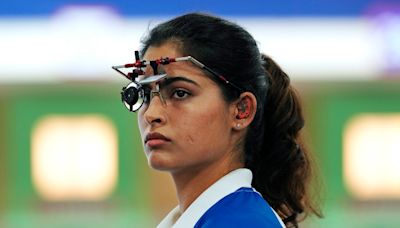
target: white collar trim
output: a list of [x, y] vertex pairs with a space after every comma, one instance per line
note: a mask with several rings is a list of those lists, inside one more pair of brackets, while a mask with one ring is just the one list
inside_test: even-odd
[[182, 215], [180, 215], [179, 206], [175, 207], [161, 222], [156, 228], [166, 228], [172, 227], [176, 228], [185, 227], [193, 227], [203, 214], [216, 203], [223, 198], [228, 195], [243, 187], [251, 187], [252, 177], [252, 172], [248, 169], [244, 168], [240, 168], [232, 171], [220, 179], [208, 188], [186, 209]]

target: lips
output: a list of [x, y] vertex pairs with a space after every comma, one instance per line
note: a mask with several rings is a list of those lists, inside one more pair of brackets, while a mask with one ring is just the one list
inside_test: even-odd
[[147, 134], [145, 138], [145, 144], [149, 147], [153, 147], [160, 146], [172, 140], [170, 140], [170, 139], [161, 134], [157, 132], [154, 132]]

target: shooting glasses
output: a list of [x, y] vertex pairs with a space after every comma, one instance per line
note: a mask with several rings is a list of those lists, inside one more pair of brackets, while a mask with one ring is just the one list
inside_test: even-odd
[[[135, 62], [116, 66], [112, 66], [112, 68], [131, 81], [128, 85], [122, 88], [121, 97], [122, 101], [128, 110], [132, 112], [135, 112], [140, 109], [144, 103], [149, 102], [156, 95], [160, 96], [161, 101], [165, 103], [166, 98], [162, 91], [160, 91], [160, 83], [163, 79], [167, 79], [167, 74], [158, 74], [158, 66], [169, 64], [174, 62], [189, 61], [198, 67], [208, 72], [222, 82], [232, 87], [240, 92], [244, 92], [242, 89], [205, 65], [191, 56], [172, 58], [167, 57], [154, 60], [141, 60], [139, 56], [139, 52], [135, 50]], [[153, 70], [154, 75], [146, 76], [144, 70], [142, 70], [148, 66], [150, 66]], [[132, 72], [126, 73], [120, 70], [124, 68], [132, 68]], [[148, 85], [155, 82], [155, 90], [151, 90]]]

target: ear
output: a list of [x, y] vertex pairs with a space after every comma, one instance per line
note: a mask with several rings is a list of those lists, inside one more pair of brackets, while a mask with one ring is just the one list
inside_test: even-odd
[[235, 130], [239, 130], [244, 129], [248, 126], [250, 125], [254, 118], [257, 110], [257, 102], [256, 98], [253, 93], [249, 92], [243, 92], [237, 100], [233, 103], [234, 107], [233, 106], [234, 114], [233, 127]]

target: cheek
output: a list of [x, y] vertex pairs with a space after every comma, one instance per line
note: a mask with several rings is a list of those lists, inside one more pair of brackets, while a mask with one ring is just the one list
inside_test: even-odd
[[186, 143], [189, 144], [194, 145], [196, 143], [195, 138], [196, 137], [190, 134], [189, 134], [184, 137], [186, 138], [184, 138]]
[[220, 139], [221, 135], [226, 134], [226, 121], [223, 110], [219, 107], [209, 107], [209, 109], [214, 111], [203, 111], [199, 112], [199, 110], [208, 110], [199, 108], [197, 109], [195, 114], [192, 113], [191, 115], [182, 113], [181, 117], [188, 116], [188, 118], [182, 119], [182, 130], [181, 132], [185, 135], [181, 135], [184, 140], [185, 144], [203, 147], [204, 146], [211, 146], [215, 145], [216, 141]]

